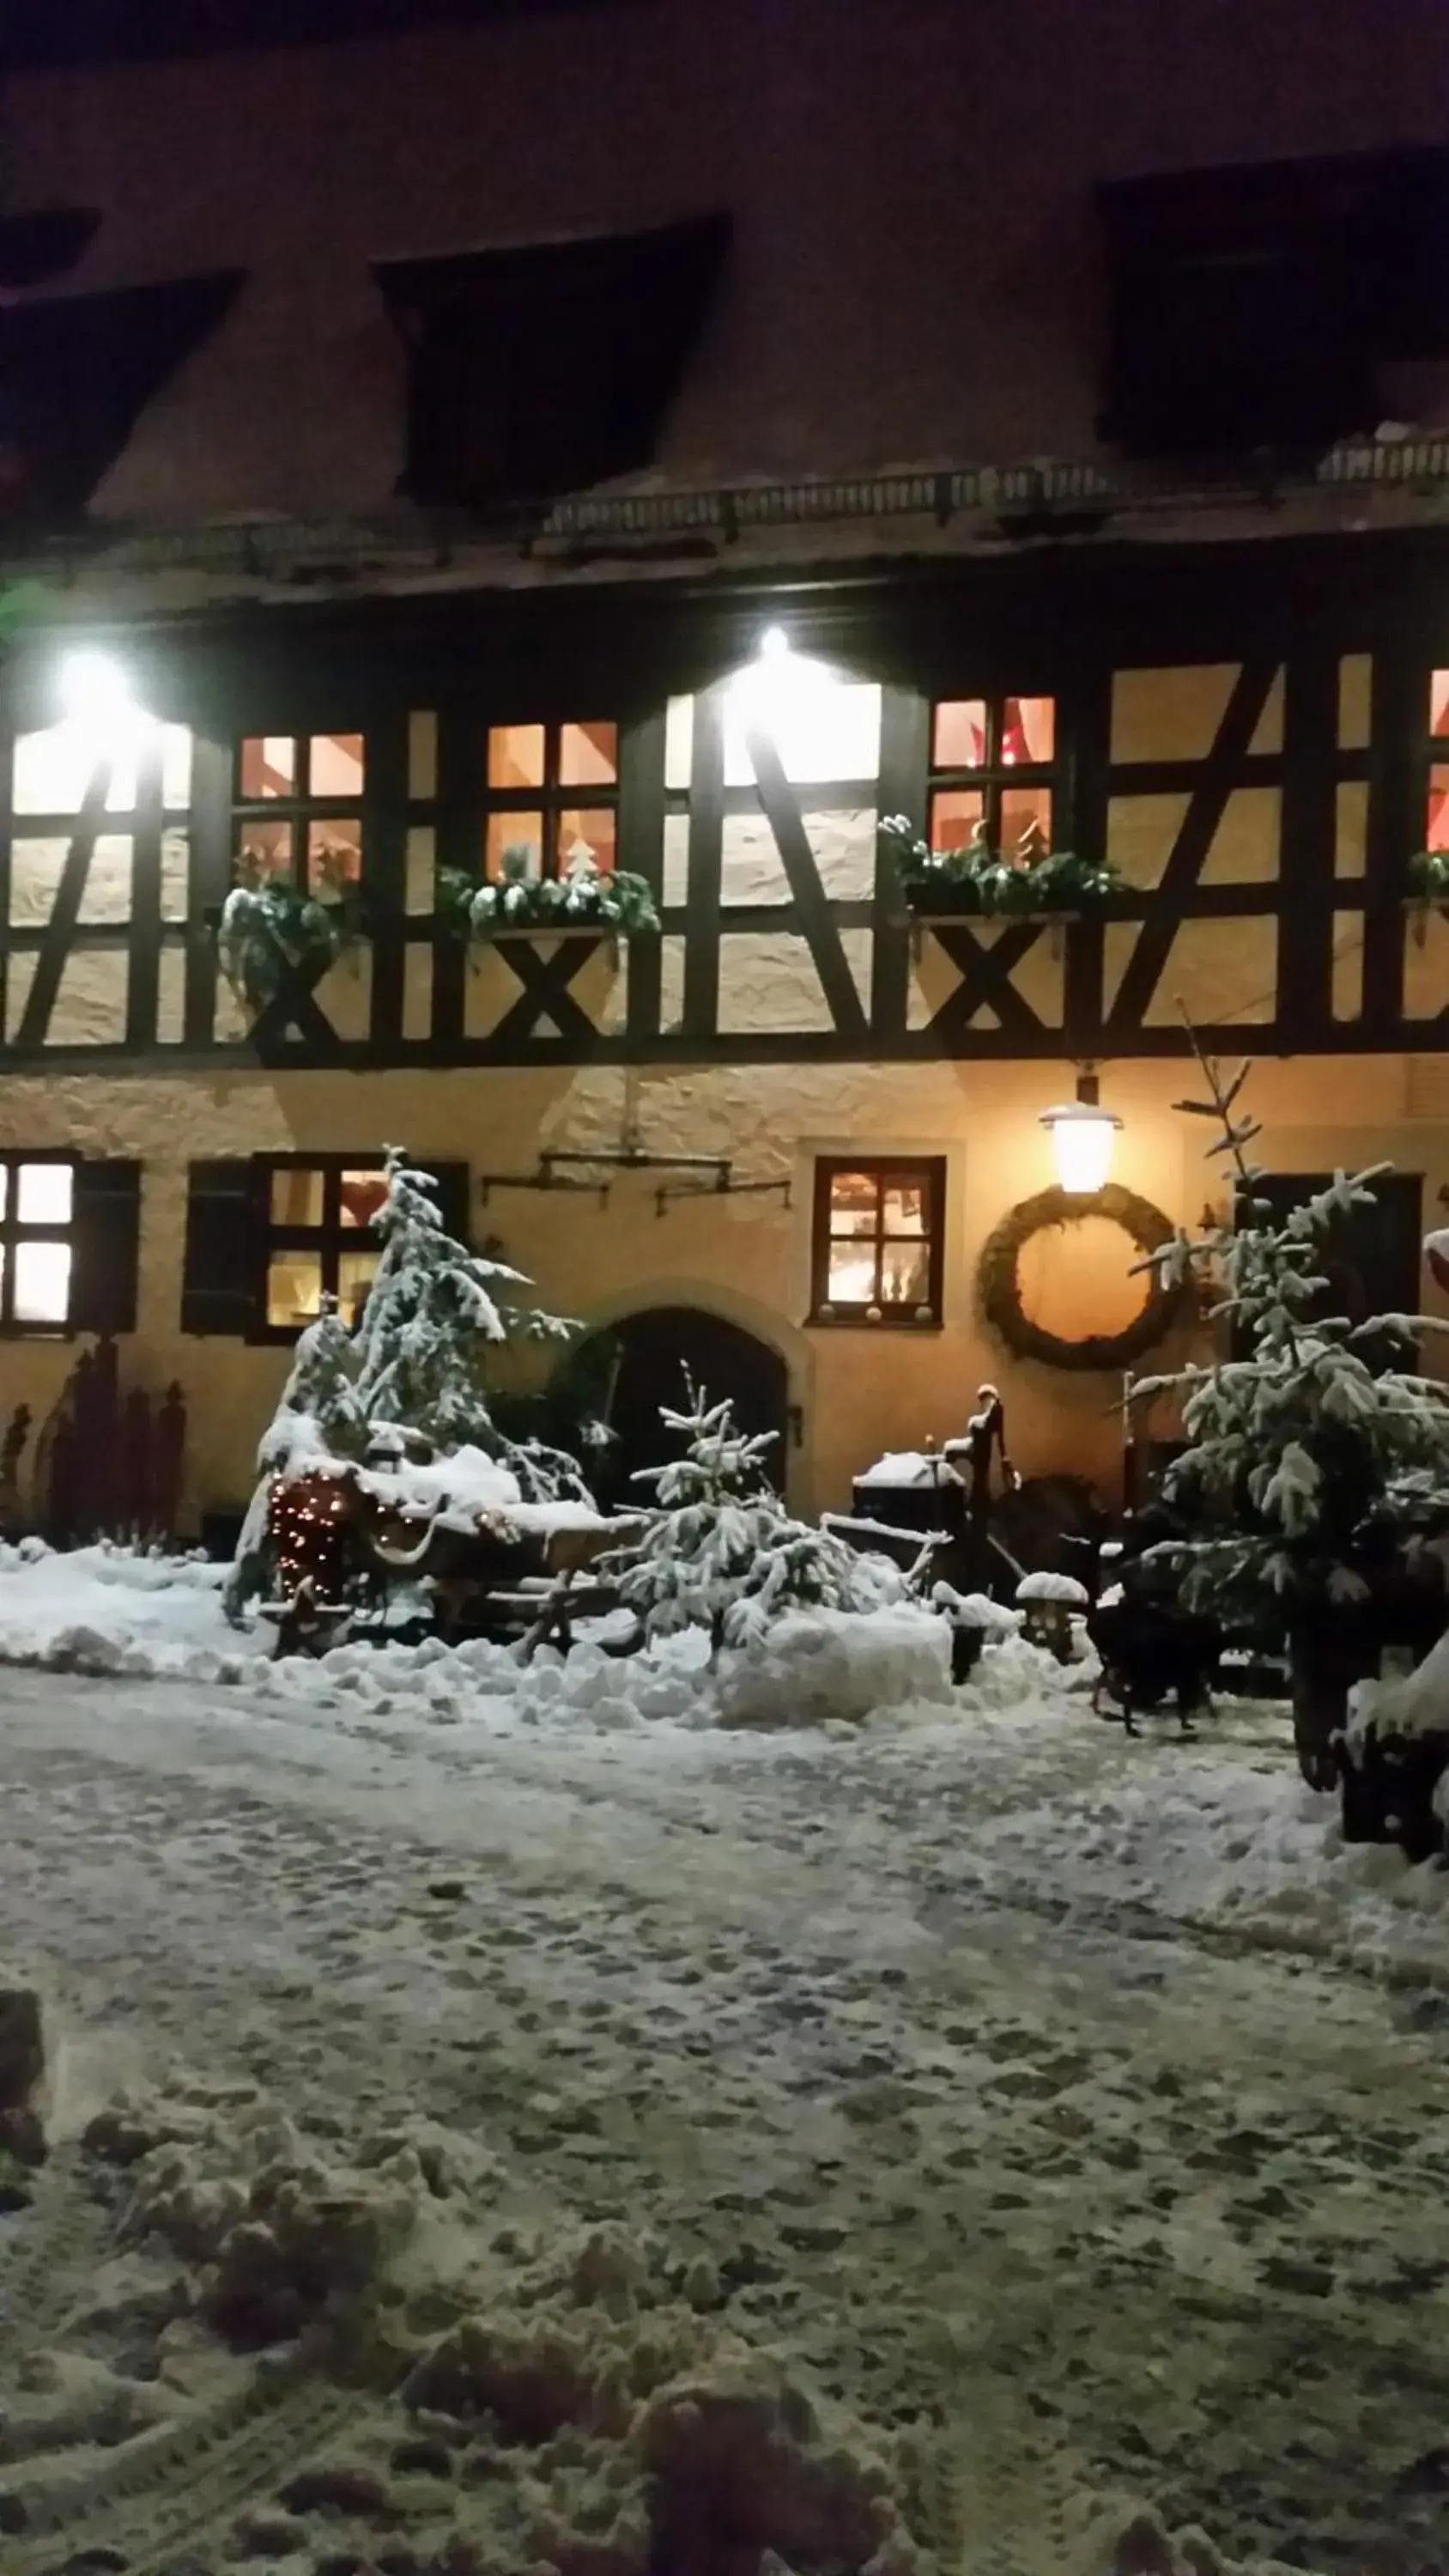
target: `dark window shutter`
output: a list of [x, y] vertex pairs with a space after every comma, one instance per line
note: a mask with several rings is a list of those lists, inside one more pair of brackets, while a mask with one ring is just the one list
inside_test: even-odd
[[471, 1242], [470, 1219], [471, 1185], [469, 1164], [465, 1161], [430, 1161], [422, 1166], [434, 1175], [438, 1184], [437, 1203], [443, 1224], [448, 1233], [467, 1246]]
[[[1415, 1314], [1419, 1309], [1422, 1229], [1422, 1175], [1389, 1171], [1368, 1181], [1369, 1202], [1337, 1217], [1321, 1247], [1321, 1266], [1329, 1284], [1316, 1309], [1322, 1314], [1345, 1315], [1356, 1325], [1380, 1313]], [[1248, 1195], [1269, 1205], [1268, 1223], [1279, 1226], [1312, 1195], [1330, 1186], [1332, 1174], [1264, 1174], [1254, 1183], [1251, 1193], [1238, 1191], [1239, 1207]], [[1393, 1335], [1360, 1343], [1359, 1355], [1375, 1368], [1413, 1366], [1407, 1346]], [[1233, 1333], [1233, 1357], [1248, 1357], [1247, 1336], [1240, 1330]]]
[[114, 1334], [130, 1333], [136, 1328], [141, 1166], [137, 1161], [81, 1161], [74, 1168], [70, 1325], [75, 1331]]
[[259, 1168], [247, 1158], [196, 1161], [189, 1166], [181, 1316], [183, 1333], [248, 1337], [259, 1323], [262, 1244]]

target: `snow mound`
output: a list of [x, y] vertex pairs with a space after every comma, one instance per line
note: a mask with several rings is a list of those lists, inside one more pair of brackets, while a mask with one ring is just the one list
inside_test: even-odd
[[789, 1613], [762, 1635], [721, 1657], [717, 1682], [720, 1716], [729, 1725], [797, 1726], [864, 1719], [877, 1710], [922, 1701], [950, 1701], [951, 1636], [948, 1622], [932, 1613], [907, 1605], [862, 1612], [816, 1611]]
[[884, 1454], [853, 1481], [859, 1486], [931, 1487], [941, 1483], [956, 1483], [961, 1480], [941, 1455], [908, 1451]]

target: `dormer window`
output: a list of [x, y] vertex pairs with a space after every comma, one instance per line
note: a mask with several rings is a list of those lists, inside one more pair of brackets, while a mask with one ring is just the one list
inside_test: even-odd
[[654, 462], [669, 410], [708, 311], [730, 233], [727, 217], [710, 215], [647, 232], [375, 264], [375, 275], [409, 351], [406, 489], [420, 503], [490, 513], [524, 512]]
[[1370, 433], [1393, 406], [1383, 376], [1387, 365], [1449, 357], [1449, 307], [1440, 284], [1438, 248], [1449, 212], [1449, 151], [1429, 148], [1173, 173], [1114, 183], [1098, 191], [1109, 260], [1109, 341], [1102, 432], [1130, 454], [1319, 453], [1341, 438]]

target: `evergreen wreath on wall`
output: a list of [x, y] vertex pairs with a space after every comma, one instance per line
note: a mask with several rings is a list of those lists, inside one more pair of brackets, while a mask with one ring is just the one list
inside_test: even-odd
[[1019, 1298], [1018, 1263], [1023, 1246], [1038, 1232], [1097, 1215], [1121, 1226], [1144, 1259], [1173, 1240], [1176, 1230], [1170, 1220], [1148, 1201], [1118, 1185], [1110, 1183], [1088, 1198], [1054, 1186], [1013, 1207], [987, 1240], [978, 1272], [980, 1303], [986, 1319], [1016, 1356], [1060, 1369], [1122, 1371], [1164, 1338], [1180, 1314], [1188, 1292], [1182, 1282], [1166, 1284], [1157, 1268], [1146, 1275], [1150, 1283], [1143, 1311], [1118, 1333], [1088, 1335], [1073, 1341], [1047, 1331], [1027, 1318]]

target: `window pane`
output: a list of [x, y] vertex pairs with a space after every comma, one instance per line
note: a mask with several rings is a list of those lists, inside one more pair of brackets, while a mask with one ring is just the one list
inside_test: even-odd
[[927, 1247], [922, 1243], [886, 1242], [882, 1252], [882, 1303], [915, 1306], [927, 1300], [929, 1282], [929, 1259]]
[[21, 1164], [18, 1175], [17, 1218], [23, 1224], [46, 1224], [67, 1225], [71, 1222], [73, 1199], [73, 1168], [67, 1164]]
[[350, 1328], [359, 1321], [366, 1295], [376, 1275], [381, 1256], [377, 1251], [346, 1251], [340, 1253], [338, 1268], [338, 1301], [341, 1320]]
[[251, 817], [239, 827], [236, 875], [241, 883], [254, 885], [272, 879], [289, 878], [292, 872], [294, 825], [289, 821], [259, 821]]
[[72, 1255], [69, 1243], [22, 1240], [14, 1248], [14, 1316], [18, 1322], [63, 1324], [68, 1317]]
[[7, 1209], [9, 1176], [8, 1167], [0, 1163], [0, 1220], [4, 1217]]
[[1039, 831], [1046, 846], [1051, 846], [1052, 806], [1051, 791], [1045, 787], [1017, 786], [1003, 791], [1001, 807], [1001, 852], [1009, 859], [1019, 854], [1024, 837], [1034, 830]]
[[361, 874], [361, 825], [354, 819], [315, 819], [308, 825], [308, 886], [311, 891], [322, 894], [335, 893], [357, 885]]
[[1054, 755], [1055, 701], [1048, 697], [1008, 697], [1002, 703], [1000, 758], [1004, 765], [1049, 763]]
[[558, 845], [560, 872], [565, 872], [570, 864], [589, 859], [602, 871], [612, 871], [615, 861], [616, 816], [610, 808], [583, 812], [564, 811], [560, 816]]
[[438, 722], [436, 712], [416, 709], [409, 714], [408, 753], [408, 791], [411, 799], [432, 800], [437, 793]]
[[612, 723], [565, 723], [561, 729], [559, 779], [564, 786], [613, 784], [617, 779], [617, 726]]
[[692, 696], [670, 698], [666, 711], [665, 756], [665, 785], [668, 790], [686, 790], [691, 783], [694, 703]]
[[341, 1176], [340, 1201], [341, 1224], [345, 1227], [364, 1227], [369, 1225], [387, 1198], [387, 1181], [382, 1171], [374, 1170], [344, 1171]]
[[923, 1184], [900, 1175], [887, 1179], [884, 1191], [883, 1230], [890, 1236], [923, 1236], [928, 1233], [929, 1193]]
[[1430, 772], [1426, 846], [1432, 850], [1449, 850], [1449, 765], [1435, 765]]
[[273, 1169], [270, 1182], [270, 1218], [273, 1225], [291, 1227], [320, 1227], [324, 1220], [325, 1177], [322, 1168], [313, 1166], [282, 1166]]
[[487, 823], [485, 850], [485, 871], [488, 877], [537, 877], [542, 873], [543, 817], [538, 813], [504, 813], [491, 815]]
[[303, 1251], [274, 1252], [268, 1263], [266, 1299], [267, 1323], [273, 1327], [296, 1328], [314, 1320], [319, 1312], [322, 1282], [320, 1254]]
[[162, 727], [162, 785], [163, 803], [168, 809], [183, 808], [190, 804], [192, 768], [192, 737], [189, 727], [182, 725], [168, 724]]
[[545, 774], [545, 727], [539, 724], [490, 727], [488, 739], [488, 781], [492, 787], [515, 789], [542, 786]]
[[313, 798], [360, 797], [364, 783], [364, 737], [360, 734], [333, 734], [311, 737], [308, 791]]
[[875, 1231], [879, 1201], [879, 1183], [875, 1174], [863, 1172], [843, 1172], [832, 1175], [830, 1187], [830, 1231], [832, 1235], [870, 1234]]
[[934, 851], [955, 849], [968, 843], [977, 824], [982, 821], [985, 811], [984, 791], [978, 790], [946, 790], [932, 796], [930, 811], [930, 846]]
[[1431, 675], [1430, 698], [1430, 733], [1436, 736], [1449, 736], [1449, 669], [1435, 669]]
[[987, 706], [985, 700], [939, 702], [934, 711], [932, 746], [932, 766], [939, 769], [983, 766], [987, 756]]
[[878, 1289], [875, 1246], [831, 1242], [827, 1278], [827, 1295], [830, 1302], [836, 1304], [869, 1304], [875, 1302]]
[[247, 738], [242, 742], [240, 768], [241, 794], [245, 799], [294, 796], [297, 791], [297, 745], [293, 739], [280, 737]]

